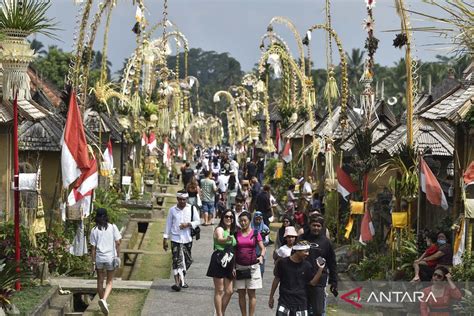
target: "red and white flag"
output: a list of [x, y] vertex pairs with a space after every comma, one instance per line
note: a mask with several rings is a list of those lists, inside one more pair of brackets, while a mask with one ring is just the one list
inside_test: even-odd
[[338, 181], [337, 190], [343, 197], [346, 201], [348, 199], [347, 198], [350, 194], [358, 191], [358, 187], [355, 185], [350, 177], [341, 167], [337, 167], [336, 171], [337, 181]]
[[62, 146], [61, 155], [61, 166], [63, 187], [68, 188], [82, 173], [90, 168], [91, 162], [89, 156], [86, 138], [80, 112], [77, 104], [75, 91], [72, 91], [69, 103], [69, 108], [66, 123], [61, 142]]
[[83, 216], [86, 217], [89, 215], [90, 211], [91, 198], [93, 191], [98, 185], [98, 179], [97, 164], [94, 158], [91, 161], [91, 167], [85, 172], [84, 172], [76, 182], [73, 189], [70, 193], [68, 197], [68, 205], [70, 206], [74, 205], [78, 203], [82, 203]]
[[157, 147], [157, 143], [155, 134], [152, 130], [148, 138], [148, 141], [147, 146], [149, 151], [151, 152], [153, 149]]
[[420, 172], [420, 179], [421, 189], [426, 195], [427, 200], [433, 205], [441, 206], [444, 210], [448, 210], [448, 204], [444, 193], [438, 181], [423, 158], [420, 158], [420, 165], [421, 163]]
[[282, 141], [279, 127], [277, 125], [276, 130], [276, 136], [275, 147], [276, 153], [280, 153], [283, 149]]
[[283, 150], [282, 155], [282, 159], [287, 163], [289, 163], [292, 159], [292, 155], [291, 144], [289, 139], [287, 139], [287, 141]]
[[80, 177], [75, 184], [73, 189], [70, 193], [68, 197], [68, 205], [74, 205], [86, 196], [91, 195], [93, 190], [97, 187], [98, 181], [97, 163], [95, 159], [91, 159], [92, 164], [91, 168], [84, 173]]
[[109, 140], [107, 146], [107, 147], [103, 153], [103, 159], [105, 164], [104, 164], [107, 169], [105, 170], [113, 170], [114, 166], [112, 148], [112, 144], [111, 140]]
[[359, 242], [363, 244], [373, 239], [374, 234], [375, 236], [375, 231], [373, 223], [371, 217], [370, 210], [366, 207], [364, 216], [362, 220], [361, 227], [361, 233], [359, 238]]

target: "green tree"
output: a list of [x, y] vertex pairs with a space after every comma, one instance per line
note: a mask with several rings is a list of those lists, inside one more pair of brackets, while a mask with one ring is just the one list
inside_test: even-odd
[[[34, 61], [33, 66], [39, 73], [39, 74], [53, 83], [58, 87], [62, 89], [65, 85], [65, 82], [73, 55], [72, 53], [65, 52], [56, 46], [49, 46], [47, 54], [45, 54]], [[88, 83], [89, 88], [90, 87], [94, 86], [99, 79], [100, 75], [100, 65], [102, 57], [100, 54], [99, 68], [95, 63], [95, 59], [91, 66]], [[35, 47], [42, 48], [39, 44], [35, 43]], [[108, 69], [112, 66], [108, 60]], [[108, 70], [108, 77], [110, 78], [110, 70]], [[94, 56], [98, 55], [97, 53], [93, 52]]]
[[56, 46], [50, 46], [46, 55], [39, 58], [32, 64], [41, 75], [46, 78], [60, 88], [64, 87], [65, 83], [65, 79], [68, 73], [70, 63], [73, 56], [72, 53], [65, 52], [61, 49]]
[[[208, 113], [218, 114], [225, 109], [214, 105], [213, 98], [214, 93], [220, 90], [227, 90], [229, 86], [240, 84], [243, 73], [239, 62], [227, 53], [218, 53], [214, 51], [205, 51], [199, 48], [191, 48], [188, 53], [188, 75], [194, 76], [199, 79], [200, 88], [199, 91], [201, 110]], [[179, 54], [180, 77], [182, 77], [184, 72], [184, 53]], [[176, 56], [168, 56], [168, 67], [175, 70], [176, 64]]]

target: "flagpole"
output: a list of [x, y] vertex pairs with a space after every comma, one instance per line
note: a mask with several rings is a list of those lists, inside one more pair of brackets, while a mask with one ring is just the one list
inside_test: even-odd
[[18, 138], [18, 90], [15, 93], [15, 98], [13, 104], [13, 112], [14, 117], [13, 126], [13, 150], [14, 172], [14, 226], [15, 248], [15, 254], [16, 270], [18, 277], [15, 286], [16, 291], [19, 291], [21, 288], [20, 277], [20, 221], [19, 204], [20, 200], [19, 189], [19, 161]]

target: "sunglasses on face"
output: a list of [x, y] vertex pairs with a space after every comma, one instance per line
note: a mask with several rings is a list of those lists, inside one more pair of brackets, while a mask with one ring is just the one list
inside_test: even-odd
[[226, 215], [225, 214], [224, 219], [233, 219], [235, 218], [231, 215]]
[[184, 198], [177, 198], [178, 201], [185, 201], [188, 199]]
[[441, 279], [445, 277], [443, 275], [438, 273], [435, 273], [434, 272], [433, 277], [441, 278]]

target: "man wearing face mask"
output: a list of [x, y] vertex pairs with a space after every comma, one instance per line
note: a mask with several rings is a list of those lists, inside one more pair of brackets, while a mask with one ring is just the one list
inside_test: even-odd
[[438, 265], [437, 263], [436, 267], [420, 266], [420, 277], [421, 281], [430, 281], [434, 272], [437, 267], [442, 266], [448, 268], [452, 267], [453, 253], [452, 247], [447, 241], [446, 235], [441, 231], [437, 236], [438, 251], [432, 255], [423, 259], [427, 261], [437, 260]]
[[327, 284], [330, 283], [330, 289], [334, 296], [338, 296], [337, 287], [337, 280], [336, 259], [333, 247], [329, 239], [327, 238], [323, 229], [324, 225], [324, 217], [310, 217], [310, 229], [305, 234], [301, 236], [301, 240], [307, 240], [310, 244], [310, 250], [307, 259], [316, 271], [317, 269], [316, 260], [319, 256], [326, 260], [326, 266], [320, 279], [316, 286], [308, 285], [308, 308], [312, 311], [312, 315], [318, 316], [325, 314], [326, 300], [326, 293], [325, 289]]

